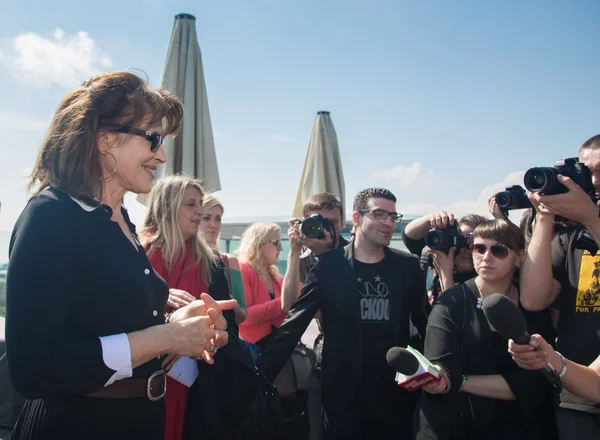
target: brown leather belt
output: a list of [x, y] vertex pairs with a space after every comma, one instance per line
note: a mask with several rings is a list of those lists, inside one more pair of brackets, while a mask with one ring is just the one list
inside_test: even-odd
[[165, 395], [167, 386], [166, 381], [166, 375], [163, 370], [159, 370], [151, 375], [148, 379], [144, 378], [129, 378], [116, 381], [110, 385], [99, 389], [86, 395], [86, 397], [101, 398], [137, 398], [146, 397], [150, 400], [155, 401], [162, 399]]

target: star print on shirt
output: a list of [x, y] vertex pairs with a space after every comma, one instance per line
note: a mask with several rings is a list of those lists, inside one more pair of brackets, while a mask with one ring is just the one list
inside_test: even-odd
[[361, 283], [362, 282], [362, 278], [360, 277], [358, 277], [357, 280], [358, 283]]
[[381, 281], [381, 277], [378, 275], [375, 277], [374, 278], [376, 282], [380, 282]]

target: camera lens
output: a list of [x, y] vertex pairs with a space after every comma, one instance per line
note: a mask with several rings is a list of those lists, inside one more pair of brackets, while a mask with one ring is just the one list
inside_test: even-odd
[[502, 209], [509, 207], [512, 203], [512, 198], [511, 194], [507, 191], [503, 191], [503, 192], [498, 193], [495, 198], [495, 200], [498, 206]]
[[441, 231], [437, 230], [432, 230], [434, 231], [429, 231], [426, 235], [424, 239], [425, 240], [425, 244], [432, 249], [437, 249], [440, 245], [442, 242], [442, 235]]
[[536, 167], [537, 168], [532, 168], [527, 171], [524, 177], [524, 186], [530, 191], [536, 193], [549, 193], [555, 185], [557, 172], [554, 168]]
[[307, 217], [302, 223], [301, 228], [302, 232], [306, 237], [313, 238], [323, 238], [322, 226], [321, 222], [317, 219], [312, 217]]

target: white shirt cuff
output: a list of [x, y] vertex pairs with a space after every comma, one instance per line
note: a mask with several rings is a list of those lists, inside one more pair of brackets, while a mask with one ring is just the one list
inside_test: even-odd
[[115, 381], [131, 377], [132, 375], [132, 370], [130, 346], [127, 334], [123, 333], [114, 335], [101, 337], [99, 338], [102, 346], [102, 354], [105, 365], [116, 372], [111, 377], [106, 383], [105, 387], [110, 385]]

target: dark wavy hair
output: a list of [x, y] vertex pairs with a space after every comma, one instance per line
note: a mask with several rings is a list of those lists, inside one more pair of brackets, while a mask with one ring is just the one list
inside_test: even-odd
[[131, 73], [123, 72], [102, 73], [86, 81], [79, 87], [67, 94], [57, 108], [32, 171], [29, 188], [35, 195], [47, 188], [55, 188], [96, 207], [102, 196], [103, 173], [97, 141], [99, 130], [115, 131], [126, 126], [134, 126], [144, 123], [151, 125], [162, 121], [165, 127], [163, 135], [175, 135], [179, 130], [183, 114], [183, 106], [179, 98], [165, 90], [151, 87], [145, 80]]

